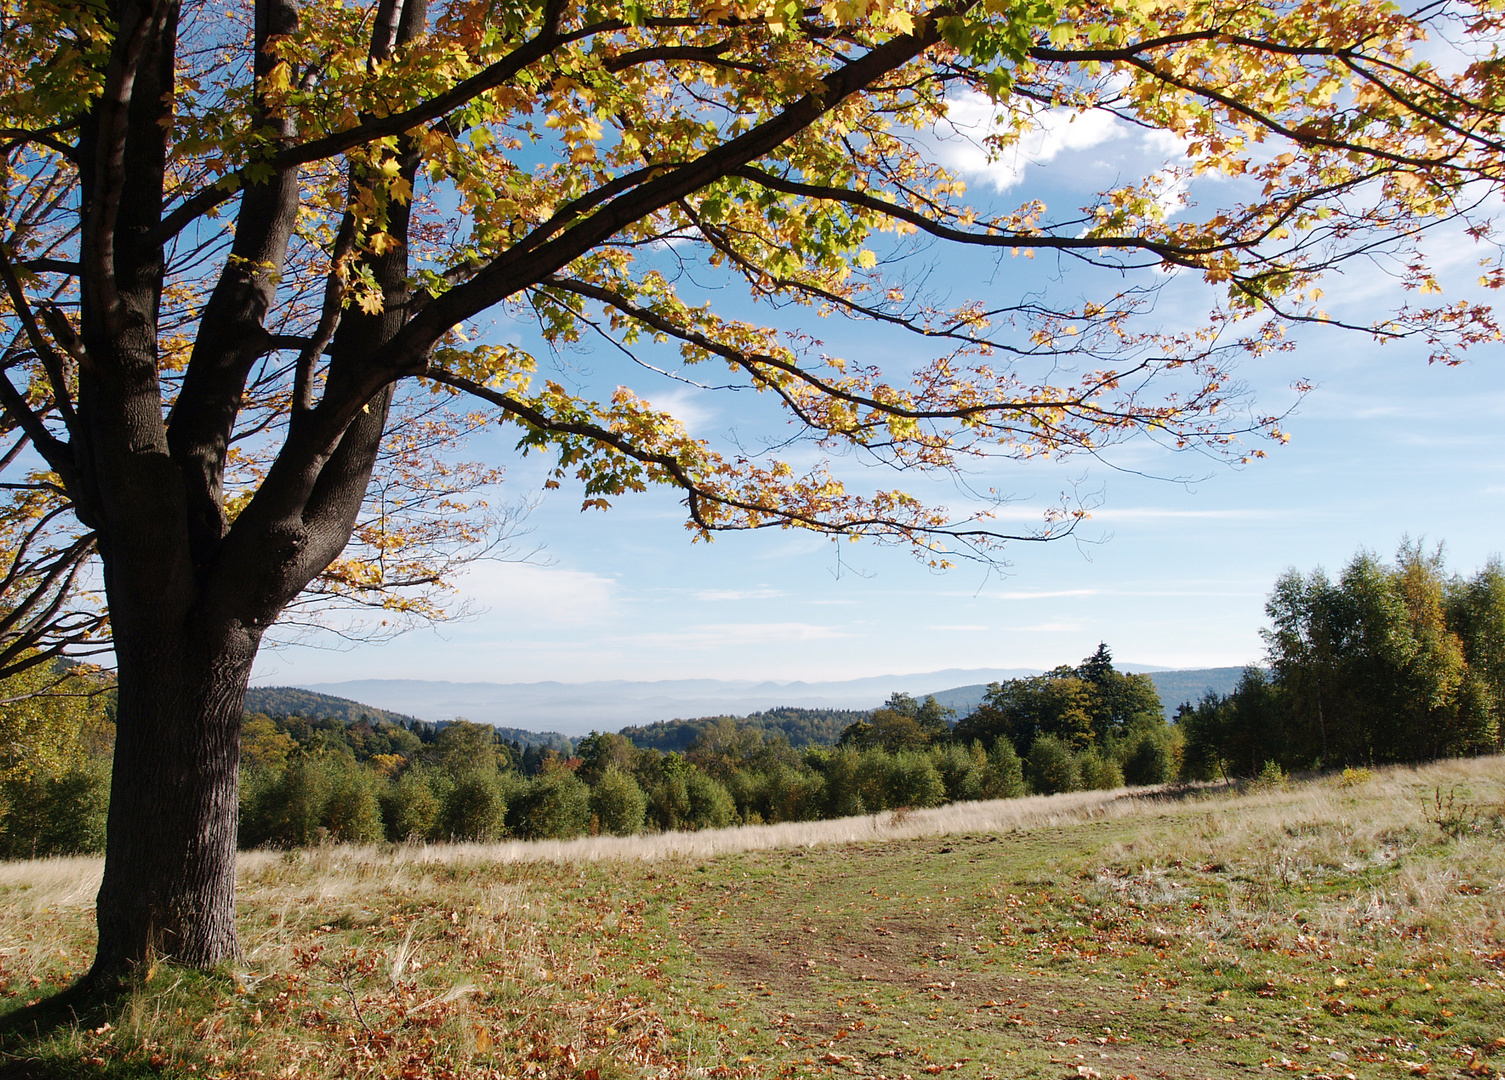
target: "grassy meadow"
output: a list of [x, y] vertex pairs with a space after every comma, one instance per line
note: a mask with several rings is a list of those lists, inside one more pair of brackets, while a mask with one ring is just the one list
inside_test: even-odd
[[1075, 793], [793, 825], [536, 844], [346, 847], [241, 856], [240, 920], [243, 963], [209, 976], [162, 965], [107, 1005], [47, 1007], [89, 963], [98, 859], [0, 863], [0, 1077], [501, 1077], [606, 1080], [635, 1077], [1107, 1078], [1497, 1076], [1505, 1063], [1505, 757], [1328, 777], [1259, 789]]

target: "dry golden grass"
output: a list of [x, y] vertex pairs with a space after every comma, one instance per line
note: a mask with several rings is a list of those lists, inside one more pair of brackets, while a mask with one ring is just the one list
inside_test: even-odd
[[[909, 810], [824, 821], [743, 826], [692, 832], [648, 833], [625, 837], [601, 836], [562, 840], [487, 843], [349, 846], [320, 850], [318, 866], [346, 866], [359, 875], [361, 866], [374, 862], [390, 867], [481, 863], [501, 865], [542, 862], [652, 861], [670, 859], [707, 859], [731, 853], [909, 839], [932, 835], [1017, 831], [1094, 820], [1125, 818], [1144, 812], [1144, 790], [1119, 789], [945, 805], [937, 808]], [[240, 856], [243, 873], [283, 858], [275, 852], [250, 852]]]

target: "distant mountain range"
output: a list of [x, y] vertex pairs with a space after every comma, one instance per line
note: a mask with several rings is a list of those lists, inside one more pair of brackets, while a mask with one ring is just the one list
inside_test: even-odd
[[985, 683], [1037, 673], [1031, 669], [956, 670], [829, 682], [765, 682], [700, 679], [633, 681], [503, 683], [373, 679], [310, 685], [304, 689], [359, 701], [381, 702], [383, 708], [432, 720], [463, 718], [498, 725], [582, 735], [592, 730], [609, 731], [676, 718], [748, 714], [788, 705], [812, 709], [871, 709], [882, 704], [892, 692], [901, 691], [920, 696], [971, 683]]
[[[815, 683], [790, 683], [695, 679], [642, 682], [621, 680], [580, 683], [464, 683], [418, 680], [362, 680], [307, 686], [300, 691], [333, 701], [283, 710], [355, 717], [361, 713], [442, 721], [461, 717], [509, 729], [509, 738], [544, 743], [561, 733], [576, 738], [593, 730], [612, 731], [678, 718], [746, 715], [790, 705], [804, 709], [865, 710], [880, 706], [892, 692], [901, 691], [921, 697], [931, 694], [963, 716], [980, 702], [989, 683], [1041, 673], [1036, 669], [956, 669], [918, 674]], [[1180, 702], [1200, 698], [1208, 689], [1228, 694], [1243, 670], [1231, 667], [1190, 670], [1141, 669], [1153, 679], [1169, 716]], [[254, 688], [248, 693], [247, 710], [269, 711], [255, 694], [289, 693], [288, 688]], [[380, 709], [358, 704], [367, 701], [382, 701]]]

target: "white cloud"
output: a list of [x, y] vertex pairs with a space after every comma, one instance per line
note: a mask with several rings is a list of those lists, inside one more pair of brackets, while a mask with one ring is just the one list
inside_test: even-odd
[[616, 581], [590, 572], [527, 563], [483, 562], [471, 567], [457, 583], [460, 593], [476, 606], [504, 616], [513, 613], [526, 614], [527, 619], [553, 623], [577, 624], [600, 621], [614, 607]]
[[1168, 219], [1184, 208], [1190, 184], [1190, 178], [1183, 172], [1172, 169], [1161, 169], [1150, 178], [1154, 190], [1156, 203], [1161, 215], [1162, 219]]
[[990, 627], [983, 625], [962, 625], [953, 624], [949, 625], [929, 625], [924, 628], [930, 631], [942, 631], [975, 632], [988, 631]]
[[1124, 136], [1129, 130], [1109, 114], [1098, 112], [1081, 113], [1062, 108], [1040, 110], [1033, 115], [1031, 126], [1015, 144], [996, 154], [983, 145], [986, 136], [1002, 128], [991, 101], [984, 95], [969, 91], [949, 100], [946, 120], [936, 129], [938, 162], [966, 176], [979, 177], [1001, 193], [1019, 183], [1028, 164], [1046, 164], [1064, 152], [1085, 150]]
[[654, 408], [668, 413], [681, 423], [688, 432], [701, 429], [715, 419], [716, 410], [707, 392], [684, 386], [677, 388], [655, 393], [649, 399]]

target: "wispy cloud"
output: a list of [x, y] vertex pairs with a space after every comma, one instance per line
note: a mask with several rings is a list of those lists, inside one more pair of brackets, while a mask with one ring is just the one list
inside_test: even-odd
[[685, 386], [673, 389], [663, 390], [651, 394], [650, 400], [653, 407], [668, 413], [681, 423], [687, 431], [702, 430], [715, 419], [717, 412], [716, 406], [709, 392]]
[[784, 591], [761, 585], [754, 588], [737, 590], [733, 589], [710, 589], [697, 591], [694, 595], [696, 599], [708, 602], [715, 602], [757, 600], [781, 598], [787, 595]]
[[580, 624], [599, 621], [612, 610], [616, 597], [616, 581], [591, 572], [526, 563], [483, 562], [472, 566], [458, 582], [459, 591], [477, 606], [498, 614], [525, 613], [529, 619], [550, 623]]
[[647, 633], [631, 636], [633, 646], [690, 650], [710, 650], [729, 646], [774, 645], [836, 639], [853, 636], [840, 628], [795, 622], [776, 623], [735, 623], [701, 624], [674, 632]]
[[1081, 588], [1079, 589], [1049, 590], [1031, 591], [1027, 590], [992, 593], [985, 594], [990, 598], [1005, 600], [1027, 600], [1093, 596], [1100, 595], [1100, 589]]
[[1010, 601], [1021, 601], [1083, 597], [1167, 598], [1174, 597], [1238, 598], [1266, 595], [1266, 587], [1261, 584], [1255, 587], [1241, 589], [1230, 587], [1196, 588], [1187, 586], [1102, 589], [1077, 589], [1045, 591], [986, 592], [979, 595], [981, 599]]
[[982, 625], [950, 624], [943, 624], [939, 625], [929, 625], [925, 627], [926, 630], [934, 631], [980, 632], [989, 630], [990, 626]]
[[1116, 508], [1108, 507], [1094, 510], [1090, 519], [1097, 521], [1146, 521], [1150, 522], [1172, 520], [1248, 521], [1284, 520], [1303, 515], [1302, 512], [1284, 509], [1254, 508], [1190, 510], [1156, 507], [1132, 507]]
[[[1118, 507], [1108, 505], [1091, 508], [1085, 520], [1089, 523], [1178, 520], [1249, 520], [1283, 520], [1306, 515], [1305, 511], [1281, 508], [1256, 508], [1186, 509], [1147, 506], [1133, 507]], [[1042, 521], [1046, 512], [1044, 508], [1038, 505], [1017, 504], [996, 508], [990, 512], [993, 521]], [[954, 504], [949, 508], [960, 517], [968, 508]]]

